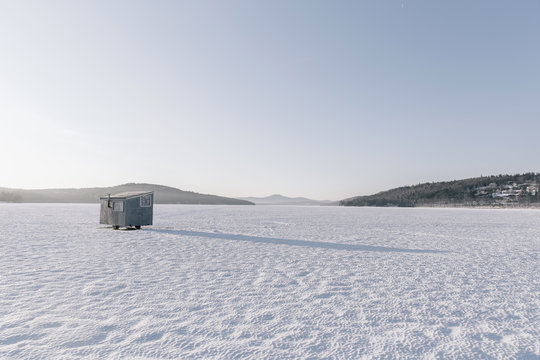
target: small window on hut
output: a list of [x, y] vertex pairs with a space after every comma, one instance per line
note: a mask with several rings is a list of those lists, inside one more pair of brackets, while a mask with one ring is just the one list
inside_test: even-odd
[[152, 205], [152, 198], [151, 194], [147, 194], [149, 195], [144, 195], [140, 197], [140, 206], [143, 207], [151, 207]]
[[113, 201], [113, 211], [123, 212], [123, 201]]

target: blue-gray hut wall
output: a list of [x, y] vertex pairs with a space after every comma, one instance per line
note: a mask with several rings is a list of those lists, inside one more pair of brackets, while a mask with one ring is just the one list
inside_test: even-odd
[[150, 206], [141, 206], [141, 196], [130, 198], [126, 200], [125, 209], [125, 225], [120, 226], [137, 226], [152, 225], [153, 217], [153, 194], [148, 194], [151, 198]]

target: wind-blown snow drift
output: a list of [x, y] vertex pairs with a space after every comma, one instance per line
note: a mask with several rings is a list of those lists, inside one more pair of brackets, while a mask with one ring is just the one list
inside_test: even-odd
[[511, 210], [401, 209], [319, 207], [155, 206], [154, 226], [138, 231], [116, 231], [98, 224], [99, 210], [97, 205], [0, 204], [0, 358], [215, 358], [220, 359], [355, 358], [386, 357], [397, 358], [536, 358], [540, 357], [539, 283], [538, 276], [540, 245], [540, 210]]

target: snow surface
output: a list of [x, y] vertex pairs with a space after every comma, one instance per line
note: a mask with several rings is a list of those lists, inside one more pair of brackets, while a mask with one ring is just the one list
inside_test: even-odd
[[412, 209], [321, 207], [194, 206], [168, 205], [155, 206], [154, 226], [137, 231], [116, 231], [99, 224], [98, 205], [36, 204], [0, 204], [0, 358], [51, 359], [55, 358], [166, 359], [184, 358], [247, 359], [331, 358], [340, 359], [384, 358], [497, 358], [540, 359], [540, 284], [538, 275], [540, 246], [540, 210]]

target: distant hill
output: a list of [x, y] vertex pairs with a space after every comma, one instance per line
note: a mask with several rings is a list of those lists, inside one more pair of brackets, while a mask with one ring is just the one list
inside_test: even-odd
[[282, 195], [275, 194], [267, 197], [244, 197], [240, 199], [252, 202], [258, 205], [326, 205], [331, 203], [331, 201], [324, 201], [314, 200], [302, 197], [296, 197], [294, 198], [286, 197]]
[[366, 196], [358, 196], [340, 201], [340, 205], [345, 206], [400, 206], [404, 207], [427, 206], [540, 206], [539, 186], [540, 182], [540, 173], [527, 173], [526, 174], [490, 176], [443, 182], [426, 183], [413, 186], [401, 187]]
[[254, 205], [248, 201], [218, 196], [185, 191], [174, 188], [161, 185], [131, 183], [110, 187], [83, 188], [77, 189], [51, 189], [31, 190], [0, 188], [0, 202], [49, 203], [98, 203], [101, 196], [129, 191], [154, 191], [155, 197], [155, 203], [162, 204], [216, 204], [239, 205]]

